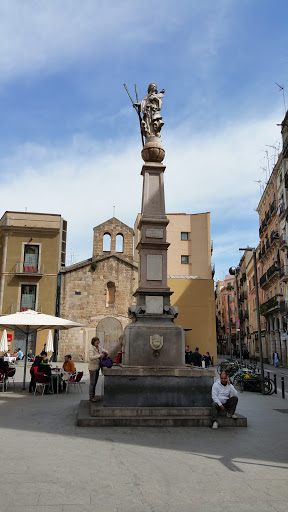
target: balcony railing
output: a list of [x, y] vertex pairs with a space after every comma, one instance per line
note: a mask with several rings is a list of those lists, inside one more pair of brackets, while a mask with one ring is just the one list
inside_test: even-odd
[[260, 306], [260, 314], [265, 316], [267, 314], [271, 311], [276, 309], [280, 309], [280, 302], [284, 301], [283, 300], [283, 295], [278, 294], [273, 297], [272, 297], [268, 300], [262, 304]]
[[241, 291], [239, 295], [239, 299], [241, 303], [242, 302], [246, 299], [247, 299], [247, 292], [245, 291]]
[[260, 277], [260, 287], [262, 287], [267, 281], [267, 277], [266, 272]]
[[267, 273], [267, 280], [271, 279], [272, 277], [275, 273], [280, 271], [280, 267], [278, 267], [274, 262], [273, 265], [268, 268]]
[[44, 273], [44, 264], [33, 266], [27, 266], [20, 262], [17, 262], [15, 266], [15, 274], [36, 275], [36, 276], [43, 275]]
[[279, 218], [281, 218], [286, 211], [284, 203], [281, 203], [279, 206]]
[[280, 278], [284, 281], [288, 281], [288, 265], [285, 265], [280, 268]]
[[270, 215], [272, 215], [276, 209], [276, 200], [274, 199], [270, 205], [269, 212], [270, 210]]
[[215, 272], [215, 264], [211, 264], [212, 280], [214, 278]]
[[286, 234], [284, 233], [282, 233], [280, 237], [279, 242], [280, 248], [283, 248], [281, 249], [285, 250], [283, 249], [287, 247], [287, 241]]
[[269, 250], [270, 246], [270, 243], [268, 238], [267, 237], [266, 246], [266, 251]]
[[270, 241], [271, 247], [272, 245], [275, 241], [279, 240], [279, 233], [276, 231], [272, 231], [270, 237]]
[[283, 154], [283, 158], [287, 158], [288, 154], [288, 137], [286, 137], [285, 142], [284, 140], [282, 152]]

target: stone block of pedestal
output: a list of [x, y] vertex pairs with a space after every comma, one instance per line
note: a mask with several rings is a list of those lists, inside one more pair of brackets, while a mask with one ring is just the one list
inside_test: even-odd
[[[156, 367], [165, 366], [178, 367], [185, 364], [184, 355], [184, 332], [181, 326], [174, 323], [169, 315], [144, 314], [142, 318], [137, 317], [137, 321], [130, 324], [125, 328], [124, 339], [124, 351], [122, 360], [123, 365]], [[152, 297], [152, 300], [157, 300], [159, 297]], [[163, 311], [163, 305], [161, 305], [161, 311]], [[155, 303], [153, 307], [155, 310]]]
[[207, 407], [211, 405], [211, 390], [214, 380], [214, 369], [207, 369], [184, 367], [177, 368], [165, 367], [158, 368], [152, 367], [125, 367], [119, 366], [108, 369], [104, 369], [104, 392], [103, 401], [104, 407]]

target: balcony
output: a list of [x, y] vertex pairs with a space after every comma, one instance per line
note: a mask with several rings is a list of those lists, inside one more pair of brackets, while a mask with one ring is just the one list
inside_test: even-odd
[[274, 242], [279, 240], [279, 233], [276, 231], [272, 231], [270, 236], [270, 240], [271, 248]]
[[287, 239], [285, 233], [282, 233], [279, 240], [280, 249], [283, 250], [285, 250], [287, 247]]
[[279, 208], [279, 218], [283, 218], [282, 217], [285, 213], [286, 211], [285, 206], [283, 202], [281, 203], [280, 201]]
[[211, 256], [213, 252], [213, 240], [211, 240]]
[[239, 299], [241, 303], [242, 302], [247, 299], [247, 292], [245, 291], [241, 291], [239, 295]]
[[276, 273], [280, 271], [280, 269], [274, 262], [272, 266], [268, 268], [267, 273], [267, 280], [270, 280], [273, 276]]
[[270, 215], [269, 214], [269, 208], [268, 210], [265, 214], [265, 219], [266, 225], [268, 223]]
[[215, 272], [215, 264], [211, 264], [212, 280], [214, 278]]
[[[284, 140], [282, 152], [283, 154], [283, 158], [287, 158], [288, 156], [288, 137], [286, 137], [285, 142]], [[285, 181], [285, 185], [286, 187], [286, 183]]]
[[264, 303], [260, 305], [260, 314], [264, 316], [268, 315], [270, 313], [280, 309], [280, 302], [284, 301], [283, 300], [283, 295], [280, 295], [278, 294], [273, 297], [272, 297], [267, 301]]
[[274, 199], [272, 203], [271, 203], [269, 208], [270, 216], [276, 211], [276, 200]]
[[268, 238], [267, 237], [266, 244], [266, 251], [268, 251], [270, 247], [270, 243]]
[[17, 262], [14, 268], [16, 276], [17, 275], [33, 276], [40, 277], [38, 276], [43, 276], [44, 272], [44, 264], [33, 266], [28, 266], [23, 264], [23, 262]]
[[267, 277], [266, 272], [260, 277], [260, 287], [263, 287], [267, 281]]
[[280, 278], [282, 281], [287, 282], [288, 280], [288, 265], [285, 265], [280, 268]]

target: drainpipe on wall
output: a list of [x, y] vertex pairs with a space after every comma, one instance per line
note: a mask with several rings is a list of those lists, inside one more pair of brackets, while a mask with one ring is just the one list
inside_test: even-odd
[[4, 232], [4, 241], [2, 257], [1, 273], [0, 288], [0, 313], [2, 313], [3, 303], [4, 292], [5, 276], [4, 274], [6, 269], [7, 246], [8, 244], [8, 232]]

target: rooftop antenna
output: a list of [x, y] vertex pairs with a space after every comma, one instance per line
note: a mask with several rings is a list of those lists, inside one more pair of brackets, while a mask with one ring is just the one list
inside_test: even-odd
[[137, 86], [135, 83], [135, 85], [136, 103], [133, 100], [125, 83], [123, 85], [132, 103], [133, 107], [136, 111], [138, 115], [139, 119], [140, 127], [140, 131], [142, 143], [142, 144], [144, 148], [144, 140], [141, 128], [141, 122], [142, 120], [140, 114], [140, 106], [137, 104], [139, 103], [138, 98]]
[[276, 82], [275, 83], [278, 87], [280, 92], [281, 90], [283, 94], [284, 112], [284, 116], [286, 113], [286, 108], [285, 93], [284, 86], [281, 85]]
[[115, 206], [113, 206], [113, 217], [115, 217]]
[[270, 178], [270, 171], [269, 158], [269, 154], [267, 150], [261, 150], [261, 151], [266, 153], [267, 161], [268, 174]]
[[260, 192], [260, 197], [262, 196], [263, 190], [264, 188], [262, 180], [258, 179], [260, 180], [257, 180], [253, 181], [259, 184]]
[[268, 181], [267, 172], [267, 168], [265, 167], [261, 167], [260, 165], [260, 169], [261, 168], [264, 173], [265, 171], [265, 183], [266, 185]]
[[277, 151], [277, 147], [273, 145], [264, 145], [266, 146], [274, 149], [275, 151], [274, 155], [274, 159], [273, 168], [275, 165], [275, 163]]

